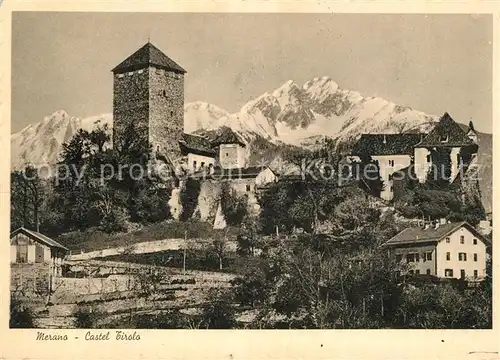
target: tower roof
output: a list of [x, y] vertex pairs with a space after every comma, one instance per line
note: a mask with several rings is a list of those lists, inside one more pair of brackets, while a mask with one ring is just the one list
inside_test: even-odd
[[148, 42], [118, 65], [111, 71], [114, 73], [122, 73], [152, 66], [179, 73], [187, 73], [184, 69], [161, 51], [150, 42]]
[[[448, 113], [445, 113], [440, 120], [431, 131], [416, 147], [453, 146], [464, 146], [473, 144], [473, 141], [467, 137], [466, 132], [461, 128], [459, 124], [454, 121]], [[445, 137], [445, 141], [440, 140]]]

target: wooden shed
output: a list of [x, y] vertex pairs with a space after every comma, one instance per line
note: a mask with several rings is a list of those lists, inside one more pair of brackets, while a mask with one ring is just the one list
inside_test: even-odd
[[50, 238], [36, 231], [22, 227], [17, 229], [10, 234], [11, 256], [11, 264], [20, 264], [25, 263], [29, 264], [38, 263], [44, 263], [52, 266], [56, 274], [60, 272], [59, 270], [63, 260], [68, 253], [69, 249]]

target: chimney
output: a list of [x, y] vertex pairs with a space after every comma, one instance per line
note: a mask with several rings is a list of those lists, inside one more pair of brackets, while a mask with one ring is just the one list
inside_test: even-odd
[[440, 225], [440, 221], [436, 221], [434, 225], [434, 229], [438, 229]]
[[426, 223], [428, 222], [424, 223], [424, 230], [428, 229], [430, 227], [430, 223]]
[[443, 225], [447, 223], [447, 222], [446, 218], [440, 218], [439, 222], [440, 222], [441, 225]]
[[387, 143], [386, 139], [386, 135], [384, 133], [383, 138], [383, 144], [386, 144]]

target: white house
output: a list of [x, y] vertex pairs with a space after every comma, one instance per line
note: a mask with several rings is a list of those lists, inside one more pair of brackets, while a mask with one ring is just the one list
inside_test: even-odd
[[213, 145], [208, 138], [191, 134], [183, 134], [182, 140], [179, 141], [182, 155], [187, 156], [187, 161], [189, 172], [195, 173], [194, 172], [204, 169], [208, 169], [215, 165], [216, 155]]
[[487, 249], [490, 245], [489, 241], [471, 225], [466, 222], [445, 223], [441, 221], [431, 225], [407, 228], [393, 237], [383, 245], [398, 262], [408, 265], [408, 274], [422, 274], [431, 275], [442, 278], [482, 279], [486, 276]]
[[61, 265], [63, 260], [69, 251], [66, 247], [46, 236], [38, 232], [22, 227], [17, 229], [10, 234], [11, 264], [19, 264], [24, 263], [29, 264], [42, 263], [50, 266], [54, 275], [61, 275]]

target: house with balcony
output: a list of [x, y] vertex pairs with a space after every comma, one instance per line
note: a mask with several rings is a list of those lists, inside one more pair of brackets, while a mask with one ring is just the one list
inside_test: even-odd
[[471, 225], [466, 222], [453, 222], [449, 223], [442, 220], [432, 224], [416, 227], [409, 227], [399, 233], [382, 245], [395, 260], [403, 266], [405, 275], [430, 275], [442, 278], [460, 278], [470, 280], [480, 280], [486, 277], [486, 266], [488, 250], [491, 245], [488, 239], [479, 232]]

